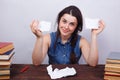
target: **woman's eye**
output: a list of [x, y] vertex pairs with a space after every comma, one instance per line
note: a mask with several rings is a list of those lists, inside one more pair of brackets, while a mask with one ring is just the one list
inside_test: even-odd
[[70, 23], [71, 27], [72, 26], [76, 25], [74, 23]]
[[64, 20], [63, 19], [63, 23], [66, 23], [68, 21]]

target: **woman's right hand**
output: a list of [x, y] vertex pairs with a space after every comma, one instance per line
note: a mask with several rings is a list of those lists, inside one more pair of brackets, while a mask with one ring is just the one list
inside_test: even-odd
[[42, 35], [42, 33], [40, 29], [38, 28], [39, 22], [38, 20], [33, 20], [31, 24], [30, 25], [31, 31], [35, 34], [37, 38], [40, 38]]

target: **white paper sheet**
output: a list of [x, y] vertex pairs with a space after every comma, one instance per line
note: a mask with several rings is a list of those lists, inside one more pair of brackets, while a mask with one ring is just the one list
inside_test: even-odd
[[50, 31], [51, 27], [51, 22], [45, 21], [40, 21], [39, 24], [38, 28], [43, 32], [46, 31]]
[[98, 29], [99, 25], [99, 20], [101, 19], [97, 19], [85, 18], [85, 28], [88, 29]]
[[76, 70], [72, 67], [72, 68], [67, 67], [62, 69], [55, 68], [53, 71], [52, 66], [53, 65], [49, 65], [47, 68], [48, 73], [51, 78], [52, 79], [56, 79], [69, 76], [72, 76], [76, 74]]

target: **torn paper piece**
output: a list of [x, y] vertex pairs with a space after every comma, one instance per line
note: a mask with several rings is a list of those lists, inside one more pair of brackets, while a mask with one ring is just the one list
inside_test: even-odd
[[38, 27], [42, 32], [46, 31], [50, 31], [51, 27], [51, 22], [45, 21], [40, 21], [39, 23], [39, 27]]
[[76, 70], [72, 67], [72, 68], [67, 67], [62, 69], [55, 68], [53, 71], [52, 66], [53, 65], [49, 65], [47, 68], [48, 73], [51, 78], [52, 79], [56, 79], [69, 76], [72, 76], [76, 74]]
[[85, 18], [85, 28], [88, 29], [98, 29], [99, 25], [99, 20], [101, 19], [95, 19]]
[[49, 75], [53, 72], [52, 67], [52, 65], [50, 65], [47, 67], [47, 71]]

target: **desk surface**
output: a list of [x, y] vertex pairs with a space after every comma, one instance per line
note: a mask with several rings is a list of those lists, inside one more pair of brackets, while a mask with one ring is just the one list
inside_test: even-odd
[[[46, 67], [49, 65], [44, 65], [44, 64], [39, 66], [35, 66], [31, 64], [12, 64], [11, 67], [11, 79], [9, 80], [50, 80], [50, 77], [47, 73]], [[61, 69], [66, 67], [66, 66], [70, 67], [74, 67], [76, 69], [77, 73], [75, 76], [66, 77], [58, 79], [59, 80], [103, 80], [104, 76], [104, 65], [99, 65], [95, 67], [93, 67], [86, 65], [80, 65], [74, 64], [76, 65], [52, 65], [53, 69], [56, 68], [57, 68]], [[22, 73], [20, 73], [20, 71], [23, 67], [27, 66], [25, 65], [29, 66], [29, 69], [26, 69], [28, 70]]]

